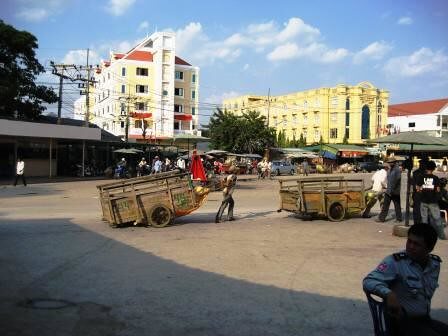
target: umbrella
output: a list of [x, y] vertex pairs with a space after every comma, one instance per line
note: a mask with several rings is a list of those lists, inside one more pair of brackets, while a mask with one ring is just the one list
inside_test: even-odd
[[129, 154], [139, 154], [144, 153], [143, 151], [135, 148], [123, 148], [115, 150], [114, 149], [114, 153]]
[[204, 169], [200, 156], [196, 154], [196, 151], [194, 151], [192, 156], [192, 160], [190, 168], [190, 171], [193, 177], [193, 179], [198, 179], [204, 182], [207, 180], [206, 177]]
[[408, 168], [407, 177], [406, 204], [405, 225], [409, 227], [409, 219], [410, 205], [409, 200], [411, 183], [410, 185], [411, 176], [413, 149], [413, 145], [435, 145], [448, 146], [448, 141], [441, 138], [430, 136], [422, 132], [401, 132], [403, 133], [394, 134], [387, 136], [368, 140], [368, 142], [377, 143], [410, 144], [410, 164]]
[[227, 151], [221, 150], [212, 150], [208, 151], [204, 154], [211, 155], [223, 155], [228, 153]]
[[189, 144], [190, 142], [194, 143], [206, 141], [210, 140], [209, 138], [200, 136], [194, 134], [186, 133], [183, 133], [179, 134], [175, 134], [173, 138], [173, 141], [179, 141], [186, 140], [187, 142], [187, 148], [189, 151]]

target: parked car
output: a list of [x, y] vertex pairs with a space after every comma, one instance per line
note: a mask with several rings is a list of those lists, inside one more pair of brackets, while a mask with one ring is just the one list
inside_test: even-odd
[[283, 175], [287, 174], [294, 175], [296, 172], [296, 166], [291, 163], [292, 162], [284, 161], [272, 161], [271, 170], [271, 174], [274, 175]]
[[357, 172], [373, 172], [381, 169], [384, 167], [383, 164], [382, 164], [378, 162], [372, 161], [370, 162], [358, 162], [355, 166], [354, 171]]

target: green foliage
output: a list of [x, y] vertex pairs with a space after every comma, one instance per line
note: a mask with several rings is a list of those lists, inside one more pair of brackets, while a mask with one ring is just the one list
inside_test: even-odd
[[52, 89], [46, 87], [35, 83], [36, 76], [45, 71], [43, 66], [36, 60], [35, 49], [38, 47], [37, 40], [31, 33], [24, 31], [19, 31], [0, 20], [0, 117], [16, 117], [20, 119], [36, 119], [45, 109], [42, 103], [53, 103], [57, 101], [57, 96]]
[[241, 116], [237, 116], [227, 111], [223, 111], [218, 108], [211, 118], [208, 127], [209, 132], [208, 135], [211, 140], [212, 147], [215, 148], [237, 153], [254, 153], [263, 154], [265, 148], [272, 146], [275, 141], [275, 129], [266, 127], [266, 118], [258, 112], [252, 111], [245, 113]]
[[300, 135], [300, 138], [298, 142], [298, 147], [302, 147], [306, 146], [306, 141], [302, 132]]

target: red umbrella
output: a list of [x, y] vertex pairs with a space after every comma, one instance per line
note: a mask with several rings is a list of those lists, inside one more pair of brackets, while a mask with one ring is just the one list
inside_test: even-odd
[[193, 177], [193, 179], [198, 179], [204, 182], [207, 181], [203, 165], [200, 157], [195, 150], [193, 153], [192, 158], [191, 166], [190, 167], [190, 171]]

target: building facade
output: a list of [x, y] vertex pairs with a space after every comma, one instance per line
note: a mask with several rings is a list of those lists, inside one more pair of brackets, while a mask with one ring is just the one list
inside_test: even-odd
[[249, 95], [223, 100], [222, 105], [223, 109], [236, 114], [241, 114], [248, 111], [258, 111], [267, 118], [269, 126], [274, 127], [278, 132], [285, 132], [287, 140], [299, 140], [302, 135], [307, 144], [317, 143], [321, 140], [325, 143], [342, 143], [346, 137], [348, 143], [361, 144], [366, 140], [380, 136], [386, 133], [387, 117], [389, 95], [388, 91], [375, 88], [371, 83], [363, 82], [355, 86], [349, 86], [341, 84], [331, 88], [321, 88], [277, 96], [253, 96]]
[[94, 70], [94, 85], [90, 87], [89, 112], [86, 106], [86, 97], [80, 97], [75, 103], [75, 119], [85, 119], [87, 112], [89, 121], [115, 135], [139, 141], [157, 140], [171, 138], [176, 134], [183, 133], [198, 134], [199, 68], [190, 64], [176, 55], [176, 47], [175, 34], [168, 32], [157, 32], [146, 38], [139, 44], [126, 53], [110, 53], [110, 59], [102, 62], [100, 66]]
[[448, 137], [448, 98], [441, 99], [390, 105], [389, 109], [388, 122], [387, 126], [391, 134], [400, 132], [417, 131], [425, 131], [431, 135], [441, 137], [441, 136]]

